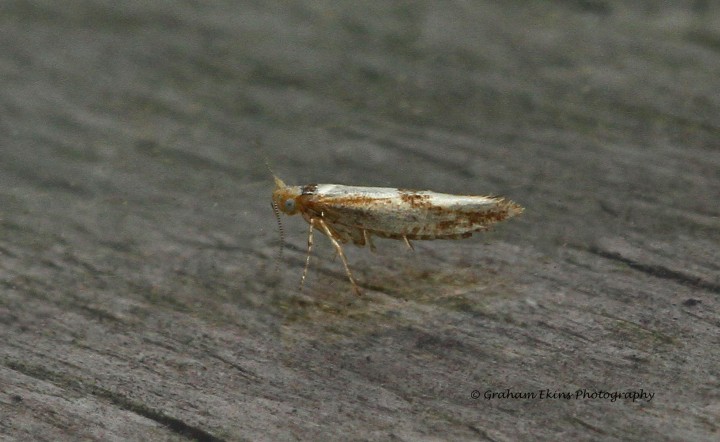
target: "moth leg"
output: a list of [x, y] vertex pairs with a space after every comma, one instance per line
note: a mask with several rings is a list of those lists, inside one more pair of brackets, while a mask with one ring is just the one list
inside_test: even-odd
[[[331, 261], [334, 262], [338, 255], [337, 249], [334, 249], [333, 257], [332, 257]], [[320, 218], [324, 217], [324, 212], [321, 212]], [[312, 223], [310, 220], [309, 222], [312, 224]]]
[[308, 245], [306, 261], [305, 265], [301, 279], [299, 290], [302, 291], [309, 266], [310, 262], [311, 252], [313, 245], [313, 225], [312, 221], [308, 224], [310, 225], [309, 229], [307, 245]]
[[414, 251], [414, 247], [413, 246], [408, 239], [406, 235], [403, 235], [403, 237], [404, 241], [409, 248]]
[[347, 275], [349, 279], [353, 286], [356, 295], [361, 296], [362, 292], [356, 282], [351, 272], [347, 262], [347, 259], [340, 245], [337, 241], [325, 222], [320, 218], [313, 218], [312, 221], [318, 223], [333, 244], [336, 250], [342, 261]]
[[369, 247], [372, 252], [373, 252], [377, 251], [371, 239], [371, 235], [366, 230], [362, 229], [363, 234], [363, 238], [365, 242]]

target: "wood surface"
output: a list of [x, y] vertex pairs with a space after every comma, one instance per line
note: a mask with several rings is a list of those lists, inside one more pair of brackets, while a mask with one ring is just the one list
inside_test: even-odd
[[[680, 440], [713, 441], [720, 437], [720, 6], [711, 1], [629, 2], [608, 0], [476, 2], [231, 1], [195, 2], [4, 0], [0, 5], [0, 434], [2, 440]], [[273, 184], [264, 160], [288, 184], [326, 183], [428, 189], [440, 192], [503, 195], [525, 206], [525, 214], [468, 240], [416, 242], [413, 253], [400, 241], [376, 240], [377, 252], [347, 246], [345, 251], [365, 296], [356, 298], [328, 239], [319, 235], [304, 292], [297, 288], [305, 258], [307, 226], [300, 217], [283, 217], [286, 246], [276, 272], [278, 231], [269, 202]], [[638, 400], [590, 396], [600, 391], [653, 394]]]

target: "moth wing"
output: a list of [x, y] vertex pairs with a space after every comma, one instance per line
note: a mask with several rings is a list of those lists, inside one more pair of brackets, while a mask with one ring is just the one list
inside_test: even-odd
[[523, 211], [518, 205], [500, 198], [481, 196], [444, 194], [428, 191], [413, 191], [384, 188], [357, 187], [333, 185], [318, 185], [316, 195], [311, 200], [313, 211], [317, 212], [332, 225], [337, 225], [339, 230], [352, 231], [353, 239], [362, 237], [362, 229], [381, 237], [419, 239], [457, 238], [469, 236], [475, 231], [485, 230], [492, 224]]

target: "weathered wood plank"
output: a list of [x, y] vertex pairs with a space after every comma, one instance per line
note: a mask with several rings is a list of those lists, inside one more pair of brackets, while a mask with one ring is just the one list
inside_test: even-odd
[[[707, 1], [641, 7], [613, 1], [506, 3], [286, 2], [281, 9], [268, 5], [80, 1], [69, 4], [38, 0], [4, 2], [0, 8], [0, 340], [0, 436], [20, 440], [140, 440], [435, 439], [458, 440], [598, 439], [713, 440], [718, 439], [720, 359], [720, 148], [720, 8]], [[270, 181], [264, 159], [289, 183], [330, 182], [505, 195], [527, 207], [526, 214], [470, 241], [418, 243], [414, 254], [396, 242], [377, 240], [378, 253], [347, 248], [349, 260], [367, 296], [356, 299], [327, 241], [320, 236], [304, 294], [296, 290], [305, 256], [306, 225], [298, 219], [284, 219], [287, 245], [279, 274], [273, 271], [278, 235], [269, 204]], [[651, 400], [574, 397], [578, 390], [653, 393]], [[484, 393], [508, 391], [553, 397], [484, 399]]]

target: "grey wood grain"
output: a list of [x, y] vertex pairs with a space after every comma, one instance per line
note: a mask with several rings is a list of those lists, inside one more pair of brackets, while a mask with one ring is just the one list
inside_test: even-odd
[[[720, 420], [720, 209], [720, 9], [712, 2], [567, 1], [563, 2], [140, 2], [9, 0], [0, 5], [0, 433], [7, 440], [557, 440], [717, 440]], [[306, 224], [299, 218], [283, 218], [287, 246], [275, 272], [278, 232], [268, 201], [272, 184], [264, 159], [289, 185], [322, 182], [508, 196], [526, 207], [524, 215], [470, 240], [417, 243], [413, 254], [400, 242], [377, 240], [378, 253], [347, 247], [350, 264], [367, 295], [355, 298], [327, 239], [319, 236], [304, 292], [296, 290], [305, 260]], [[591, 396], [599, 391], [653, 394], [636, 400]]]

